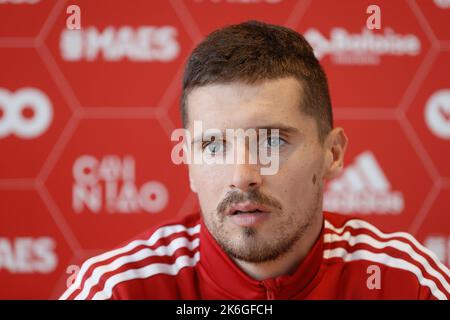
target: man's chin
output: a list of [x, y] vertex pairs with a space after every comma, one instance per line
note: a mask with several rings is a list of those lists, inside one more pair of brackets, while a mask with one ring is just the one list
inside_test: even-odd
[[227, 226], [228, 227], [221, 230], [224, 232], [219, 232], [216, 239], [224, 251], [231, 257], [245, 262], [256, 263], [262, 263], [271, 261], [275, 261], [292, 249], [296, 242], [301, 238], [300, 234], [293, 235], [292, 237], [280, 238], [280, 234], [273, 234], [273, 230], [266, 230], [262, 227], [258, 228], [251, 227]]
[[264, 246], [261, 246], [256, 243], [251, 244], [249, 243], [243, 243], [241, 242], [239, 246], [235, 247], [231, 247], [229, 246], [223, 247], [224, 251], [228, 254], [229, 257], [245, 262], [252, 263], [262, 263], [274, 260], [278, 258], [279, 254], [278, 252], [275, 252], [270, 248], [265, 249]]

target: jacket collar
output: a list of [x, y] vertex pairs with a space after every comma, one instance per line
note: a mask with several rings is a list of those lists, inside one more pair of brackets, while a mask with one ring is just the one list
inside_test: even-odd
[[201, 219], [200, 240], [200, 264], [206, 275], [209, 278], [223, 290], [235, 299], [264, 299], [268, 298], [283, 299], [300, 298], [305, 296], [313, 287], [318, 277], [323, 255], [323, 225], [319, 236], [310, 251], [300, 263], [295, 272], [290, 275], [284, 275], [262, 281], [254, 279], [242, 271], [226, 253], [222, 249], [211, 234], [204, 223], [203, 219]]

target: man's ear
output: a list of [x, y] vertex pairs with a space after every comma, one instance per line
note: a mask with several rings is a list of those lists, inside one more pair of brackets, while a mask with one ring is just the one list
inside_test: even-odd
[[326, 139], [325, 144], [325, 168], [324, 179], [329, 180], [334, 178], [339, 175], [342, 171], [344, 164], [344, 157], [345, 153], [348, 143], [348, 139], [342, 127], [337, 127], [330, 131]]

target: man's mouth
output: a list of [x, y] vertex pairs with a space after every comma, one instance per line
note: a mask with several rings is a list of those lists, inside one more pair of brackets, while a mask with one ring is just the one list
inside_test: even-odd
[[269, 211], [267, 208], [261, 205], [247, 201], [245, 202], [244, 202], [232, 205], [225, 211], [225, 215], [230, 216], [234, 215], [249, 214], [255, 214], [268, 213]]
[[269, 218], [269, 212], [258, 209], [254, 209], [252, 210], [233, 210], [229, 216], [230, 220], [236, 225], [242, 227], [253, 227], [261, 223]]
[[248, 214], [253, 214], [262, 213], [264, 212], [258, 209], [254, 210], [248, 211], [243, 211], [237, 210], [231, 213], [231, 215]]

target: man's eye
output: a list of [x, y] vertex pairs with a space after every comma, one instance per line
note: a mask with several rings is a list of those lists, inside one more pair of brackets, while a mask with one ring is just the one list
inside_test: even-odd
[[286, 141], [283, 139], [279, 137], [270, 137], [266, 140], [267, 146], [268, 147], [273, 148], [275, 147], [279, 147], [283, 145]]
[[221, 141], [211, 141], [204, 146], [204, 150], [210, 154], [214, 155], [222, 151], [223, 147], [223, 142]]

